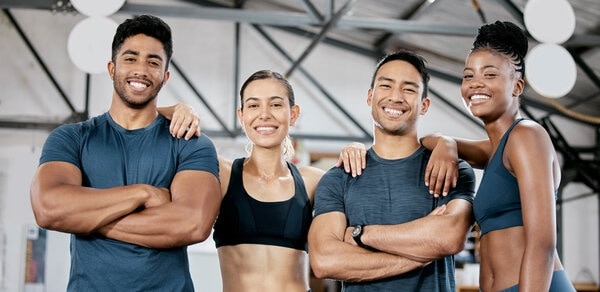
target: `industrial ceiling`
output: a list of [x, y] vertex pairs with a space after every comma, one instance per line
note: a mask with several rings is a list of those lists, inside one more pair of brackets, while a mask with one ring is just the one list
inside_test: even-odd
[[[390, 51], [400, 48], [407, 48], [417, 51], [427, 58], [433, 76], [460, 85], [462, 68], [473, 37], [481, 24], [498, 20], [510, 20], [525, 29], [523, 16], [526, 0], [469, 1], [465, 0], [306, 0], [240, 0], [234, 1], [216, 0], [212, 1], [196, 0], [128, 0], [117, 13], [130, 15], [149, 14], [165, 17], [204, 19], [250, 24], [260, 32], [263, 27], [275, 28], [310, 39], [310, 44], [299, 57], [291, 58], [286, 75], [295, 74], [306, 57], [322, 43], [330, 45], [375, 59]], [[562, 45], [568, 50], [577, 66], [577, 78], [574, 88], [564, 97], [557, 99], [543, 97], [528, 87], [522, 97], [522, 112], [532, 117], [531, 111], [543, 112], [534, 116], [549, 132], [557, 149], [566, 159], [565, 169], [573, 169], [572, 179], [582, 181], [598, 194], [600, 171], [600, 20], [600, 0], [569, 0], [576, 16], [576, 25], [574, 35]], [[21, 34], [23, 41], [27, 43], [27, 36], [19, 28], [19, 20], [15, 20], [11, 11], [17, 9], [47, 10], [53, 13], [77, 13], [67, 0], [1, 0], [0, 6], [11, 23]], [[549, 118], [554, 115], [595, 128], [596, 144], [590, 148], [572, 147]], [[45, 129], [56, 127], [55, 122], [0, 120], [0, 128], [38, 128]], [[87, 112], [77, 112], [73, 107], [73, 115], [64, 122], [87, 119]], [[36, 57], [51, 80], [53, 74], [43, 64], [44, 60]], [[444, 95], [433, 88], [431, 93], [444, 100]], [[530, 48], [537, 44], [536, 39], [530, 38]], [[36, 55], [36, 49], [29, 46], [31, 53]], [[227, 135], [236, 135], [240, 132], [229, 131]], [[457, 113], [464, 115], [464, 111], [457, 109]]]

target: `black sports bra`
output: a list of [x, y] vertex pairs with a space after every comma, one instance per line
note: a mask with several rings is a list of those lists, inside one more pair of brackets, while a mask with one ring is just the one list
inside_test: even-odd
[[220, 211], [214, 227], [213, 237], [217, 248], [221, 246], [242, 244], [246, 243], [272, 245], [286, 247], [306, 251], [307, 235], [312, 219], [312, 207], [306, 191], [302, 177], [296, 167], [292, 164], [288, 163], [295, 185], [295, 195], [288, 200], [275, 202], [264, 202], [256, 200], [247, 193], [243, 185], [242, 175], [244, 158], [240, 158], [233, 161], [228, 189], [222, 201]]

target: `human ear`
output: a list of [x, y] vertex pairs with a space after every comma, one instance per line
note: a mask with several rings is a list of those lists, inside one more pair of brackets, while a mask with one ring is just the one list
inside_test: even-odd
[[114, 74], [115, 66], [113, 62], [111, 61], [110, 60], [107, 64], [107, 69], [109, 76], [112, 79], [110, 80], [114, 80], [113, 78]]
[[516, 97], [521, 95], [524, 89], [525, 83], [525, 81], [521, 78], [519, 78], [516, 82], [513, 88], [513, 92], [512, 95]]
[[238, 108], [236, 112], [237, 114], [238, 120], [240, 124], [242, 127], [242, 128], [244, 127], [243, 118], [243, 112], [241, 107], [239, 108]]
[[422, 115], [426, 114], [430, 105], [430, 99], [427, 97], [426, 97], [421, 101], [421, 105], [420, 114]]
[[368, 106], [371, 106], [373, 97], [373, 89], [369, 88], [368, 92], [367, 93], [367, 97], [366, 101]]
[[294, 126], [298, 118], [300, 113], [300, 109], [299, 105], [294, 105], [293, 107], [292, 105], [291, 111], [290, 126]]

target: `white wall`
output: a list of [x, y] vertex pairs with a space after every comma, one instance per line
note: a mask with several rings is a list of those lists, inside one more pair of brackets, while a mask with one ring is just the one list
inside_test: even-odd
[[[2, 289], [6, 291], [20, 291], [24, 280], [25, 240], [25, 227], [30, 224], [35, 224], [29, 200], [29, 185], [37, 165], [42, 143], [46, 136], [45, 132], [25, 131], [11, 131], [1, 130], [0, 135], [0, 170], [4, 179], [0, 188], [0, 200], [2, 204], [0, 210], [0, 222], [3, 227], [6, 244], [3, 257], [4, 274], [0, 276], [4, 278]], [[48, 240], [48, 266], [47, 273], [48, 286], [53, 285], [57, 288], [66, 287], [66, 276], [68, 272], [68, 242], [63, 239], [64, 235], [54, 232], [50, 232]], [[56, 277], [51, 273], [59, 273]]]
[[[600, 247], [598, 243], [599, 235], [599, 224], [598, 195], [593, 196], [571, 201], [567, 201], [562, 205], [563, 215], [563, 227], [562, 231], [563, 249], [562, 260], [571, 280], [581, 282], [592, 282], [599, 283], [599, 278], [598, 255]], [[565, 189], [565, 200], [573, 197], [591, 193], [590, 189], [579, 183], [575, 183], [568, 185]]]

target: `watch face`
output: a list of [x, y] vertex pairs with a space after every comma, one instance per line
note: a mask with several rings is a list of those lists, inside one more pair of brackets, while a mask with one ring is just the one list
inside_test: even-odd
[[355, 226], [353, 230], [352, 235], [354, 237], [359, 236], [361, 233], [361, 229], [362, 229], [360, 225], [356, 226]]

